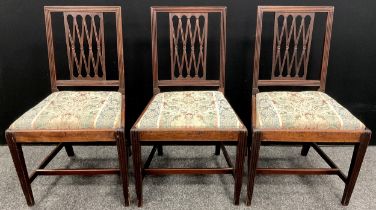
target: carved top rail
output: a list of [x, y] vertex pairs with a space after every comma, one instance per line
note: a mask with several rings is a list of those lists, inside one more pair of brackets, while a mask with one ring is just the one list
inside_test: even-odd
[[[122, 31], [121, 8], [116, 6], [84, 6], [45, 6], [45, 13], [46, 29], [51, 83], [52, 91], [57, 91], [59, 86], [118, 86], [120, 92], [124, 93], [124, 71], [123, 50]], [[52, 29], [51, 13], [62, 13], [64, 20], [65, 37], [69, 71], [70, 75], [70, 80], [60, 80], [56, 78], [56, 68], [54, 52], [54, 47]], [[114, 13], [116, 21], [117, 51], [118, 66], [119, 80], [106, 80], [105, 40], [104, 29], [104, 13]]]
[[[324, 91], [327, 71], [328, 62], [333, 19], [334, 7], [327, 6], [259, 6], [257, 16], [256, 38], [254, 59], [253, 80], [253, 93], [258, 93], [258, 86], [318, 86], [320, 91]], [[307, 80], [307, 75], [309, 63], [313, 30], [314, 30], [315, 16], [318, 13], [327, 13], [326, 22], [324, 44], [322, 57], [321, 72], [320, 80]], [[267, 12], [274, 13], [274, 26], [273, 53], [271, 75], [271, 80], [259, 80], [259, 74], [260, 56], [263, 16]]]
[[[226, 22], [226, 7], [220, 7], [216, 6], [208, 7], [179, 7], [159, 6], [157, 7], [151, 7], [152, 31], [152, 52], [153, 80], [154, 94], [158, 93], [161, 86], [209, 86], [218, 87], [222, 92], [224, 89], [225, 50]], [[220, 76], [218, 80], [206, 80], [207, 70], [207, 56], [208, 18], [209, 13], [218, 13], [221, 15], [220, 26], [220, 64], [219, 68]], [[170, 54], [170, 61], [171, 80], [158, 80], [158, 60], [157, 37], [157, 13], [168, 13], [169, 20]]]

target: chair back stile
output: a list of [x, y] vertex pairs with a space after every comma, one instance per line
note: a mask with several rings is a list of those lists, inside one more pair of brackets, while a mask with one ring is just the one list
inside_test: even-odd
[[[325, 88], [329, 55], [330, 45], [332, 30], [334, 7], [328, 6], [295, 7], [289, 6], [259, 6], [257, 16], [254, 59], [253, 76], [253, 80], [252, 95], [259, 93], [259, 86], [277, 86], [318, 87], [318, 90], [325, 92]], [[314, 30], [315, 16], [318, 13], [326, 13], [326, 22], [320, 76], [320, 80], [311, 80], [307, 79], [308, 68], [311, 49], [312, 35]], [[271, 80], [260, 80], [259, 76], [261, 43], [262, 36], [263, 18], [264, 13], [274, 13], [274, 33], [273, 42]]]
[[[194, 86], [199, 87], [216, 87], [219, 91], [224, 92], [225, 74], [226, 36], [226, 7], [209, 6], [203, 7], [157, 7], [151, 7], [152, 53], [153, 83], [153, 93], [156, 94], [160, 92], [160, 87]], [[220, 13], [220, 49], [219, 80], [208, 80], [207, 77], [208, 26], [209, 22], [209, 13]], [[171, 75], [169, 80], [160, 80], [158, 77], [158, 56], [157, 13], [168, 13], [169, 23], [170, 62], [170, 67]]]
[[[47, 40], [49, 63], [51, 86], [53, 92], [58, 91], [58, 87], [67, 86], [99, 86], [118, 87], [118, 91], [124, 94], [124, 71], [123, 48], [121, 9], [120, 7], [81, 7], [61, 6], [57, 7], [53, 6], [46, 6], [44, 10], [46, 27]], [[66, 80], [57, 79], [57, 72], [56, 68], [51, 13], [62, 13], [64, 19], [65, 39], [67, 51], [68, 65], [70, 78]], [[118, 80], [107, 80], [105, 48], [104, 13], [115, 13], [116, 25]]]

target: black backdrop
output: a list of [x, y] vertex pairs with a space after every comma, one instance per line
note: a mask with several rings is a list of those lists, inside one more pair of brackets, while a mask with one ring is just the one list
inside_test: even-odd
[[[270, 0], [261, 1], [249, 0], [187, 0], [183, 1], [169, 0], [78, 0], [43, 1], [13, 0], [1, 0], [0, 5], [0, 109], [0, 134], [4, 131], [11, 122], [50, 93], [50, 87], [43, 10], [43, 5], [120, 5], [123, 10], [123, 22], [127, 102], [127, 124], [128, 128], [132, 125], [151, 97], [152, 91], [150, 20], [149, 7], [153, 5], [223, 5], [228, 7], [227, 32], [226, 96], [243, 121], [249, 125], [250, 119], [250, 97], [254, 43], [256, 9], [257, 5], [335, 5], [334, 22], [327, 83], [327, 92], [346, 107], [359, 118], [373, 131], [376, 126], [376, 72], [375, 68], [376, 64], [376, 2], [372, 0], [364, 0], [360, 1], [348, 0], [325, 1], [321, 0], [286, 0], [282, 1]], [[4, 143], [4, 138], [0, 137], [0, 143]]]

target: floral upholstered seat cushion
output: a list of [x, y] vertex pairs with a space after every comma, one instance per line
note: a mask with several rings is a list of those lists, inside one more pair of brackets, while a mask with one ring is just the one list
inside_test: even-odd
[[276, 92], [264, 92], [256, 94], [256, 128], [273, 129], [327, 129], [354, 130], [365, 129], [364, 124], [354, 116], [345, 108], [325, 93], [316, 91], [291, 92], [280, 91]]
[[10, 129], [24, 129], [28, 130], [35, 129], [104, 129], [121, 128], [121, 116], [122, 96], [120, 92], [106, 91], [59, 91], [51, 94], [41, 102], [18, 118], [10, 127]]
[[137, 128], [215, 128], [243, 128], [243, 125], [226, 99], [222, 93], [218, 91], [181, 91], [179, 92], [170, 92], [160, 93], [155, 96], [138, 122], [135, 126]]

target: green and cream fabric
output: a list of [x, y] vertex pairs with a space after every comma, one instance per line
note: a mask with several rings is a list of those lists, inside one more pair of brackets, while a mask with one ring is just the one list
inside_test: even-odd
[[264, 92], [256, 94], [256, 127], [264, 129], [327, 129], [354, 130], [365, 129], [364, 124], [350, 113], [350, 112], [329, 96], [327, 94], [317, 91], [289, 92], [279, 91], [277, 92]]
[[28, 130], [33, 129], [103, 129], [121, 128], [121, 116], [122, 96], [120, 92], [104, 91], [59, 91], [51, 94], [46, 98], [15, 121], [10, 127], [10, 129], [24, 129]]
[[182, 91], [180, 92], [170, 92], [160, 93], [156, 95], [136, 125], [136, 128], [240, 128], [244, 127], [232, 108], [222, 93], [218, 91]]

